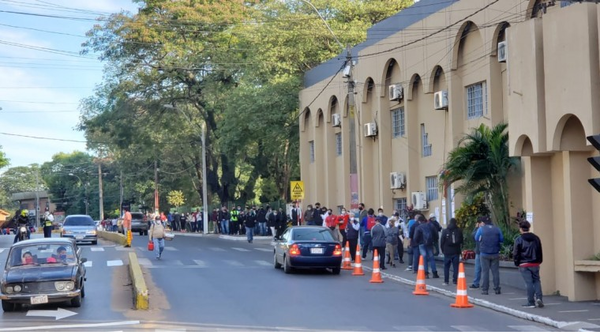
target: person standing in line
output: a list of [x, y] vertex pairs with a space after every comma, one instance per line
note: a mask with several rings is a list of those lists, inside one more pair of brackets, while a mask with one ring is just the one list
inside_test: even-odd
[[178, 211], [174, 211], [173, 220], [173, 228], [171, 228], [175, 231], [180, 231], [182, 227], [181, 226], [181, 214], [178, 213]]
[[301, 210], [296, 206], [298, 206], [296, 202], [292, 203], [291, 214], [290, 216], [292, 221], [292, 226], [298, 226], [299, 224]]
[[303, 217], [307, 225], [315, 225], [314, 218], [314, 211], [312, 205], [308, 204], [310, 205], [308, 205]]
[[253, 236], [254, 230], [256, 223], [256, 213], [254, 209], [255, 208], [251, 209], [247, 209], [247, 214], [243, 217], [245, 218], [244, 222], [246, 229], [246, 234], [248, 243], [253, 243]]
[[530, 231], [531, 224], [526, 219], [519, 223], [520, 235], [515, 241], [513, 253], [514, 264], [519, 267], [519, 270], [525, 282], [527, 290], [527, 297], [528, 303], [522, 306], [526, 308], [544, 307], [542, 291], [539, 271], [540, 266], [543, 261], [542, 243], [538, 236]]
[[453, 271], [453, 284], [457, 284], [459, 260], [461, 252], [461, 248], [463, 243], [463, 234], [461, 229], [457, 226], [457, 222], [455, 218], [451, 218], [447, 228], [442, 231], [440, 243], [442, 252], [444, 255], [444, 280], [443, 285], [445, 286], [449, 284], [449, 273], [450, 265], [452, 265]]
[[165, 232], [165, 226], [161, 220], [160, 216], [156, 216], [150, 227], [148, 234], [149, 238], [149, 241], [153, 241], [154, 245], [154, 248], [157, 260], [161, 259], [162, 254], [164, 250], [165, 244], [164, 240]]
[[267, 222], [266, 211], [263, 206], [260, 206], [257, 212], [257, 216], [256, 218], [258, 223], [259, 229], [259, 233], [262, 237], [267, 235]]
[[339, 234], [341, 235], [342, 247], [346, 247], [347, 237], [346, 230], [349, 220], [350, 217], [346, 208], [342, 208], [341, 214], [337, 217]]
[[394, 255], [398, 244], [400, 240], [399, 237], [399, 230], [396, 224], [396, 219], [393, 217], [388, 220], [389, 229], [387, 229], [386, 242], [386, 250], [389, 255], [389, 257], [385, 264], [389, 264], [390, 266], [395, 268], [396, 266], [394, 261], [395, 259]]
[[485, 223], [478, 230], [476, 234], [476, 240], [480, 241], [480, 259], [482, 271], [482, 279], [481, 294], [486, 295], [488, 294], [489, 284], [489, 272], [492, 271], [493, 282], [495, 294], [501, 294], [499, 271], [499, 254], [503, 240], [503, 236], [501, 231], [498, 227], [493, 225], [491, 221], [488, 217], [480, 217], [477, 221]]
[[221, 224], [221, 233], [225, 235], [229, 235], [229, 222], [230, 216], [226, 206], [223, 206], [219, 216], [219, 220]]
[[323, 226], [324, 220], [322, 214], [321, 206], [319, 202], [318, 201], [315, 205], [313, 213], [313, 220], [315, 225], [319, 226]]
[[423, 255], [424, 261], [425, 273], [425, 277], [429, 279], [429, 274], [428, 270], [431, 268], [433, 278], [440, 278], [437, 269], [435, 259], [433, 253], [434, 241], [438, 239], [437, 237], [438, 233], [436, 228], [430, 222], [426, 220], [424, 216], [420, 215], [419, 218], [419, 223], [415, 230], [414, 236], [419, 248], [420, 255]]
[[386, 270], [385, 263], [386, 238], [387, 233], [385, 227], [381, 223], [381, 218], [377, 216], [376, 220], [376, 224], [371, 228], [371, 233], [373, 249], [377, 250], [378, 256], [380, 259], [379, 264], [381, 270]]
[[473, 283], [469, 287], [477, 290], [480, 286], [481, 276], [481, 272], [480, 249], [480, 245], [479, 241], [475, 237], [478, 230], [483, 224], [480, 222], [476, 222], [475, 228], [472, 232], [471, 237], [475, 242], [475, 251], [474, 249], [475, 255], [474, 276]]
[[370, 250], [372, 250], [372, 240], [371, 229], [376, 225], [376, 219], [374, 215], [374, 211], [371, 207], [367, 212], [367, 216], [365, 216], [361, 222], [361, 229], [362, 233], [361, 240], [363, 244], [361, 249], [362, 253], [362, 259], [366, 259], [367, 253]]
[[434, 257], [439, 255], [440, 247], [439, 234], [442, 230], [442, 226], [441, 225], [437, 220], [435, 214], [431, 213], [429, 216], [429, 221], [437, 231], [436, 235], [438, 239], [434, 241], [433, 249], [433, 253]]
[[267, 225], [270, 230], [274, 241], [277, 237], [276, 230], [277, 232], [278, 219], [277, 210], [273, 210], [270, 215], [268, 215], [267, 221]]
[[401, 217], [400, 219], [399, 213], [393, 216], [398, 219], [397, 220], [397, 224], [396, 224], [399, 230], [399, 241], [400, 239], [398, 246], [397, 245], [398, 259], [400, 264], [404, 264], [403, 258], [404, 254], [405, 244], [404, 240], [409, 238], [408, 237], [408, 230], [404, 221]]
[[349, 243], [350, 253], [352, 262], [355, 262], [356, 250], [357, 248], [360, 229], [360, 223], [356, 217], [354, 212], [350, 212], [349, 217], [349, 223], [346, 228], [346, 237]]
[[407, 227], [407, 231], [406, 238], [408, 238], [408, 245], [407, 249], [408, 259], [408, 266], [406, 271], [414, 270], [412, 271], [416, 272], [415, 268], [417, 268], [419, 264], [414, 264], [415, 258], [418, 263], [418, 256], [414, 257], [414, 232], [416, 220], [416, 216], [414, 214], [410, 214], [408, 223]]

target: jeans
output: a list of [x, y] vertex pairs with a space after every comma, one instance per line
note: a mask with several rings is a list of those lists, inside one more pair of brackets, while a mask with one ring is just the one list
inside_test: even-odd
[[248, 242], [252, 242], [253, 240], [254, 227], [246, 227], [246, 234]]
[[307, 221], [307, 225], [312, 225], [310, 226], [315, 225], [315, 222], [313, 221]]
[[221, 220], [221, 233], [224, 234], [229, 234], [229, 220]]
[[153, 239], [154, 245], [154, 250], [157, 258], [159, 258], [164, 250], [165, 244], [164, 240], [163, 238], [159, 239], [160, 238], [155, 238]]
[[257, 223], [259, 224], [260, 235], [262, 236], [266, 236], [267, 234], [267, 229], [266, 222], [261, 222]]
[[[412, 248], [412, 252], [413, 264], [412, 262], [413, 267], [412, 268], [414, 273], [416, 274], [418, 271], [419, 262], [420, 254], [419, 246], [414, 246], [410, 248]], [[426, 263], [426, 259], [422, 260]]]
[[526, 283], [527, 295], [528, 303], [531, 305], [535, 304], [535, 298], [543, 300], [542, 291], [539, 272], [539, 265], [534, 267], [519, 267], [519, 270]]
[[363, 233], [362, 243], [363, 241], [362, 248], [362, 258], [366, 258], [369, 248], [373, 249], [372, 248], [371, 240], [372, 238], [370, 233], [365, 233], [364, 235]]
[[419, 245], [419, 250], [420, 254], [424, 255], [424, 261], [425, 273], [428, 273], [428, 269], [430, 265], [431, 267], [432, 272], [436, 273], [437, 271], [435, 260], [433, 253], [433, 246], [431, 246]]
[[385, 252], [386, 248], [385, 246], [381, 246], [379, 247], [373, 247], [374, 250], [378, 250], [377, 251], [379, 259], [379, 265], [380, 269], [386, 269], [385, 264]]
[[353, 263], [356, 259], [356, 251], [358, 243], [358, 237], [352, 239], [348, 239], [350, 251], [351, 259]]
[[476, 254], [475, 259], [475, 271], [474, 276], [473, 285], [478, 287], [480, 285], [481, 275], [481, 265], [480, 254]]
[[404, 241], [400, 240], [397, 246], [397, 254], [399, 262], [401, 263], [403, 262], [404, 248], [403, 242]]
[[500, 290], [499, 269], [499, 255], [487, 255], [481, 254], [480, 259], [482, 271], [482, 292], [488, 291], [489, 287], [489, 270], [491, 269], [493, 280], [494, 290]]
[[459, 257], [458, 253], [454, 255], [444, 255], [444, 281], [445, 283], [449, 283], [449, 275], [450, 265], [452, 265], [453, 271], [453, 283], [457, 283], [458, 275]]

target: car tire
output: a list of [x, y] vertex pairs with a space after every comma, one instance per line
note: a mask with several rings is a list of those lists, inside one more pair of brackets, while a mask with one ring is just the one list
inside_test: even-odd
[[81, 298], [85, 298], [85, 287], [83, 284], [81, 287]]
[[339, 275], [341, 272], [341, 267], [336, 267], [331, 269], [333, 274], [335, 275]]
[[2, 308], [4, 312], [11, 312], [16, 310], [16, 304], [8, 302], [3, 300], [2, 303]]
[[82, 296], [80, 295], [72, 299], [71, 300], [71, 306], [74, 307], [81, 307], [82, 300]]
[[274, 254], [274, 268], [277, 269], [281, 269], [282, 265], [277, 261], [277, 257], [275, 252]]
[[93, 245], [97, 245], [98, 241], [92, 241], [91, 244]]
[[144, 233], [141, 229], [139, 232], [140, 237], [141, 236], [145, 235], [144, 234]]
[[287, 257], [284, 256], [283, 263], [283, 269], [286, 274], [289, 274], [293, 272], [293, 269], [291, 265], [290, 265], [288, 260]]

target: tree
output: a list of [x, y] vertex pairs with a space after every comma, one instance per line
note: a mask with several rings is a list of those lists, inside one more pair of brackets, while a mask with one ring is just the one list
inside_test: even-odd
[[185, 198], [182, 191], [178, 190], [173, 190], [168, 193], [167, 198], [168, 203], [173, 206], [178, 207], [182, 206], [185, 202]]
[[[9, 165], [9, 160], [6, 156], [4, 152], [1, 150], [0, 151], [0, 169]], [[2, 146], [0, 144], [0, 150], [1, 148], [2, 150]]]
[[511, 229], [511, 223], [508, 198], [509, 194], [508, 185], [509, 174], [514, 171], [518, 163], [518, 158], [509, 157], [507, 124], [502, 123], [490, 128], [482, 124], [460, 140], [458, 146], [449, 153], [443, 172], [440, 177], [447, 186], [458, 181], [460, 185], [455, 189], [469, 198], [473, 198], [480, 193], [484, 193], [487, 206], [491, 209], [494, 221], [504, 228]]
[[[40, 168], [37, 164], [33, 164], [29, 166], [12, 167], [6, 170], [0, 177], [0, 208], [10, 210], [17, 209], [18, 206], [11, 200], [11, 196], [16, 193], [25, 192], [32, 192], [36, 190], [36, 176], [39, 172]], [[43, 181], [39, 180], [40, 184], [38, 190], [42, 190], [47, 189]]]

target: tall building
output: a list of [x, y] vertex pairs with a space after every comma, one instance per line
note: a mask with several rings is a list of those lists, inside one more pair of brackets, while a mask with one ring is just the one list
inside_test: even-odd
[[[600, 133], [600, 50], [599, 35], [600, 7], [594, 3], [540, 0], [423, 0], [370, 28], [365, 42], [351, 48], [353, 66], [348, 68], [344, 52], [305, 74], [305, 89], [300, 92], [300, 162], [306, 197], [303, 204], [319, 202], [329, 208], [350, 207], [362, 202], [373, 208], [383, 207], [388, 212], [410, 206], [420, 207], [426, 214], [435, 213], [443, 224], [462, 203], [461, 196], [450, 191], [447, 204], [438, 184], [439, 176], [448, 154], [471, 129], [483, 124], [491, 127], [502, 122], [508, 123], [510, 155], [520, 158], [520, 170], [509, 179], [511, 214], [525, 210], [544, 246], [544, 263], [542, 267], [542, 283], [545, 293], [559, 292], [572, 300], [600, 299], [600, 265], [584, 261], [600, 251], [600, 205], [600, 196], [586, 181], [596, 173], [586, 158], [598, 154], [585, 137]], [[354, 84], [349, 95], [349, 82]]]

